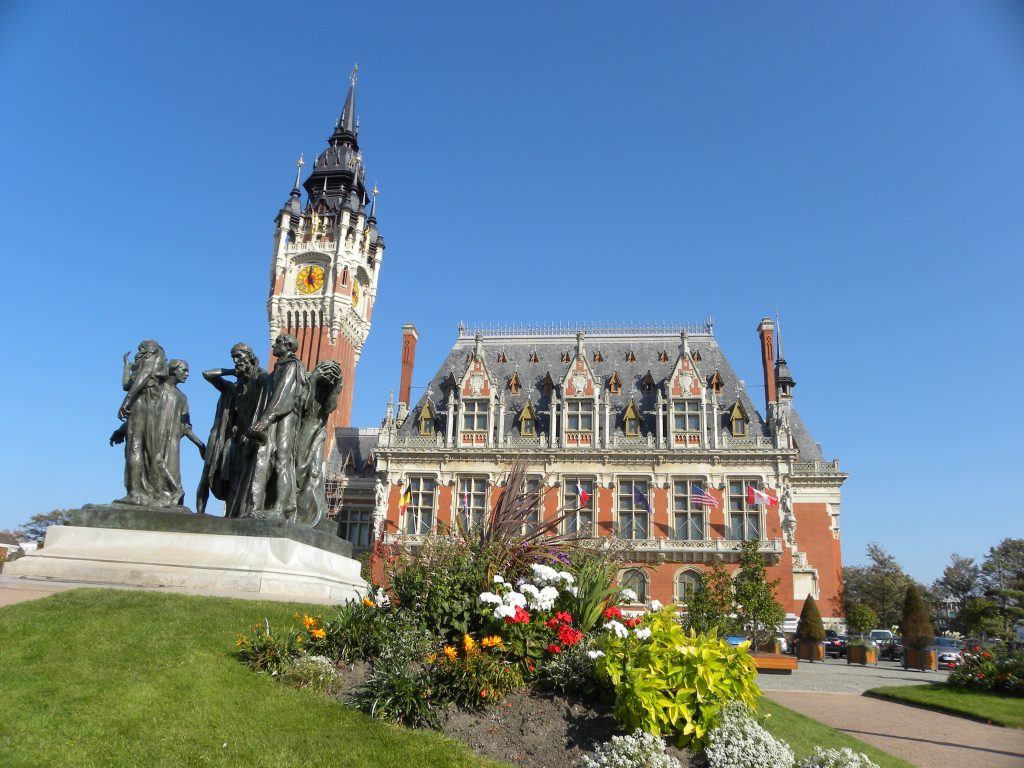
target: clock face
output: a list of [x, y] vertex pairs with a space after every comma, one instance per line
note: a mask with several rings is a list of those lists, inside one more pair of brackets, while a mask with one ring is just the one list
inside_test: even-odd
[[299, 292], [306, 294], [318, 292], [323, 288], [324, 282], [324, 268], [318, 265], [306, 265], [300, 271], [296, 279], [296, 286]]

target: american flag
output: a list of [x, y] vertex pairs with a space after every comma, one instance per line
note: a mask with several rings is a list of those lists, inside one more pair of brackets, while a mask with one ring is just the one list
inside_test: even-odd
[[691, 502], [696, 505], [716, 507], [719, 507], [719, 500], [697, 485], [691, 485]]

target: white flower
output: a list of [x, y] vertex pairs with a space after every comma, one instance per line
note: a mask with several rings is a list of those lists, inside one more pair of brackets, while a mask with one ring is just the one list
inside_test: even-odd
[[565, 584], [570, 585], [574, 584], [575, 579], [570, 572], [566, 571], [560, 571], [557, 575]]
[[566, 586], [566, 591], [574, 597], [578, 596], [579, 590], [576, 586]]
[[496, 584], [504, 584], [505, 582], [504, 578], [500, 575], [496, 574], [493, 577], [492, 582]]
[[519, 588], [522, 593], [531, 597], [536, 598], [539, 594], [539, 589], [532, 584], [528, 583], [522, 583]]
[[531, 609], [539, 611], [545, 611], [553, 609], [555, 601], [558, 595], [558, 590], [552, 586], [544, 586], [535, 596], [531, 596], [529, 603]]
[[626, 638], [629, 632], [627, 628], [621, 623], [616, 620], [609, 620], [604, 625], [604, 629], [612, 631], [620, 638]]
[[500, 605], [495, 608], [493, 616], [497, 619], [511, 618], [515, 616], [516, 611], [514, 606]]
[[501, 605], [503, 601], [501, 597], [491, 592], [483, 592], [478, 597], [478, 602], [481, 604], [490, 604]]
[[651, 630], [648, 628], [638, 628], [634, 630], [635, 634], [638, 639], [643, 640], [648, 639], [651, 635]]
[[636, 602], [638, 598], [636, 592], [629, 588], [626, 588], [620, 591], [620, 596], [624, 601], [631, 602]]
[[592, 650], [587, 652], [587, 654], [590, 658], [595, 660], [605, 656], [605, 652], [598, 650]]
[[386, 593], [382, 588], [378, 588], [373, 598], [376, 606], [379, 608], [386, 608], [390, 606], [390, 599]]
[[504, 603], [512, 608], [519, 607], [525, 607], [527, 604], [527, 598], [521, 593], [512, 591], [504, 595]]
[[533, 571], [535, 581], [542, 583], [557, 581], [560, 575], [551, 567], [545, 564], [539, 563], [535, 563], [531, 565]]
[[650, 611], [659, 611], [662, 607], [662, 603], [656, 599], [652, 599], [650, 603]]

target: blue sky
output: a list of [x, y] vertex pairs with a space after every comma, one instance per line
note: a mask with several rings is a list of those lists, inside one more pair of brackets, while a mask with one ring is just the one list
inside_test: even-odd
[[[355, 382], [354, 424], [377, 425], [399, 374], [402, 323], [415, 322], [421, 333], [414, 384], [424, 384], [455, 339], [457, 322], [697, 321], [713, 316], [719, 343], [749, 387], [760, 381], [756, 327], [761, 316], [781, 313], [785, 352], [797, 383], [794, 402], [827, 455], [848, 471], [841, 520], [845, 563], [862, 563], [866, 542], [879, 540], [917, 579], [932, 581], [954, 552], [977, 557], [1005, 536], [1024, 536], [1020, 485], [1022, 452], [1015, 397], [1023, 381], [1019, 303], [1024, 243], [1024, 6], [1013, 0], [832, 3], [561, 3], [83, 3], [16, 0], [0, 5], [0, 144], [4, 151], [0, 189], [12, 366], [0, 387], [7, 411], [0, 455], [0, 530], [51, 509], [121, 496], [122, 452], [105, 443], [116, 423], [121, 355], [149, 337], [192, 364], [193, 378], [185, 385], [198, 433], [208, 432], [216, 398], [198, 371], [227, 364], [230, 345], [244, 339], [267, 355], [266, 301], [273, 218], [290, 191], [297, 154], [318, 154], [340, 112], [352, 63], [361, 66], [357, 102], [368, 180], [380, 184], [379, 225], [387, 244], [371, 334]], [[185, 444], [184, 481], [191, 497], [201, 464]]]

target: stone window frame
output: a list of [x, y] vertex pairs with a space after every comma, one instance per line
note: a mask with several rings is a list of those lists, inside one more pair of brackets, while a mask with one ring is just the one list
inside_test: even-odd
[[[465, 474], [457, 476], [456, 486], [455, 511], [452, 519], [460, 519], [464, 531], [479, 531], [483, 525], [489, 513], [489, 502], [491, 486], [490, 479], [487, 475]], [[464, 494], [467, 494], [469, 516], [467, 520], [463, 499]]]
[[[726, 539], [731, 541], [764, 540], [765, 515], [759, 504], [750, 505], [747, 501], [747, 486], [751, 484], [760, 491], [763, 486], [763, 478], [751, 476], [731, 476], [727, 478], [726, 492]], [[743, 529], [740, 536], [736, 536], [736, 521], [738, 517]], [[751, 526], [755, 526], [756, 536], [749, 536]]]
[[[405, 510], [401, 530], [408, 535], [424, 535], [433, 531], [436, 523], [436, 509], [439, 484], [436, 475], [410, 475], [406, 479], [411, 495], [410, 503]], [[429, 481], [430, 487], [425, 488], [424, 481]]]
[[[701, 589], [703, 577], [705, 570], [688, 565], [678, 569], [673, 578], [673, 600], [677, 605], [687, 606], [690, 600]], [[693, 579], [685, 579], [684, 585], [684, 577], [693, 577]], [[692, 591], [688, 589], [686, 585], [692, 586]]]
[[[564, 420], [566, 432], [583, 433], [594, 433], [593, 401], [589, 399], [570, 398], [564, 402]], [[577, 426], [572, 426], [574, 418]], [[584, 426], [585, 422], [590, 426]]]
[[[701, 432], [701, 424], [703, 405], [701, 398], [681, 398], [672, 400], [671, 416], [673, 432], [677, 434], [692, 434]], [[684, 423], [684, 427], [680, 428], [679, 423]], [[695, 418], [697, 426], [693, 426]]]
[[[596, 476], [591, 475], [564, 475], [561, 479], [563, 502], [563, 509], [565, 517], [562, 523], [563, 532], [567, 534], [578, 533], [589, 527], [592, 536], [596, 530], [597, 511], [596, 502], [598, 487]], [[577, 508], [578, 498], [576, 491], [577, 482], [589, 496], [587, 504], [581, 508]]]
[[[692, 476], [673, 476], [670, 480], [670, 509], [669, 513], [670, 531], [670, 539], [676, 541], [705, 541], [709, 539], [709, 515], [707, 506], [693, 504], [691, 500], [692, 496], [692, 485], [697, 484], [706, 491], [708, 486], [706, 479], [702, 477]], [[700, 532], [700, 537], [692, 537], [692, 518], [696, 515], [701, 515]], [[681, 514], [687, 517], [686, 536], [680, 536], [678, 518]], [[677, 485], [681, 483], [686, 483], [685, 497], [677, 492]], [[685, 498], [686, 502], [685, 508], [681, 510], [678, 506], [679, 498]]]
[[[653, 509], [645, 510], [634, 503], [634, 489], [638, 484], [642, 484], [644, 494], [651, 506], [652, 483], [649, 477], [639, 476], [625, 476], [616, 479], [615, 485], [616, 519], [615, 533], [616, 537], [624, 540], [643, 541], [653, 539]], [[624, 535], [623, 517], [628, 519], [629, 536]], [[642, 517], [646, 519], [646, 523], [638, 529], [637, 520]], [[638, 532], [643, 533], [642, 537], [634, 534]]]
[[650, 598], [650, 576], [644, 569], [637, 567], [628, 567], [621, 570], [617, 577], [617, 583], [620, 589], [631, 588], [637, 595], [637, 600], [629, 605], [642, 605], [647, 603]]
[[487, 399], [477, 398], [465, 398], [462, 403], [462, 432], [475, 434], [488, 432], [490, 417], [490, 404]]

